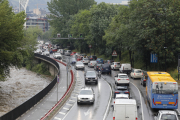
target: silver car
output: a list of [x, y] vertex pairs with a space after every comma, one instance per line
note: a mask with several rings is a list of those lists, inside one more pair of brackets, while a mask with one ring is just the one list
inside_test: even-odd
[[76, 71], [78, 69], [83, 69], [84, 71], [85, 67], [84, 65], [81, 61], [77, 61], [79, 62], [76, 62], [75, 67]]
[[88, 64], [88, 67], [94, 67], [94, 65], [98, 62], [94, 61], [90, 61]]
[[93, 104], [95, 100], [95, 95], [93, 89], [89, 87], [85, 87], [81, 88], [81, 90], [77, 97], [77, 104], [84, 103], [89, 103]]
[[62, 59], [62, 55], [58, 52], [54, 52], [56, 53], [53, 53], [53, 57], [56, 59]]

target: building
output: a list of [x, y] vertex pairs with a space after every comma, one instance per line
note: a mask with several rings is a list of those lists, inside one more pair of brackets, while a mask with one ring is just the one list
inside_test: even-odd
[[26, 28], [30, 27], [34, 27], [32, 26], [36, 27], [37, 26], [43, 30], [43, 32], [45, 32], [49, 30], [50, 26], [47, 18], [45, 17], [27, 17], [29, 18], [25, 18], [27, 19], [26, 24]]

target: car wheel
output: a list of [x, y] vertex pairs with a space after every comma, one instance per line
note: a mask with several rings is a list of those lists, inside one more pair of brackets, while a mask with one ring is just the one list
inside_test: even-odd
[[81, 103], [77, 102], [78, 105]]
[[86, 80], [85, 83], [86, 84], [87, 84]]
[[96, 86], [98, 83], [98, 81], [96, 81]]

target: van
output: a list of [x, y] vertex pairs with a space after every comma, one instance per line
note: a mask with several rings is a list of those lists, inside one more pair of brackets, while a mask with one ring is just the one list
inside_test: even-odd
[[66, 56], [70, 56], [71, 52], [71, 50], [66, 50], [66, 52], [64, 53]]
[[135, 99], [115, 99], [114, 106], [113, 116], [113, 120], [138, 120], [137, 112], [137, 108], [136, 101]]
[[122, 73], [130, 73], [131, 71], [131, 64], [127, 63], [124, 63], [120, 65], [119, 71]]

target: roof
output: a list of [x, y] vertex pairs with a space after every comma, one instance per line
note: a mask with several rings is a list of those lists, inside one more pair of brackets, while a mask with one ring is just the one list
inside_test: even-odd
[[115, 104], [131, 104], [136, 105], [136, 100], [134, 99], [115, 99]]
[[126, 75], [128, 74], [122, 73], [117, 74], [120, 75]]
[[147, 72], [147, 74], [150, 78], [152, 82], [176, 82], [170, 75], [169, 73], [165, 72], [160, 72], [155, 71], [151, 72]]
[[176, 114], [176, 112], [172, 110], [159, 110], [159, 113], [164, 114]]

